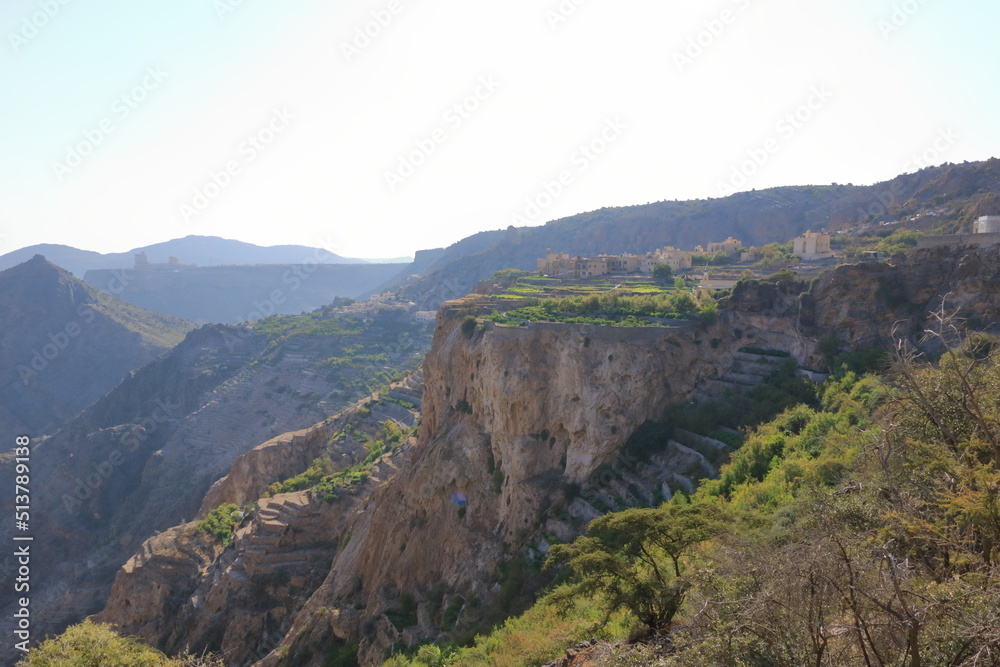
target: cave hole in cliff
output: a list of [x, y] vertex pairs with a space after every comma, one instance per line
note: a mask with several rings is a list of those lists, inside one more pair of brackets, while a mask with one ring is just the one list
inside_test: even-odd
[[648, 420], [629, 436], [625, 443], [624, 448], [625, 453], [639, 460], [647, 460], [652, 456], [665, 450], [673, 433], [673, 427], [665, 423]]

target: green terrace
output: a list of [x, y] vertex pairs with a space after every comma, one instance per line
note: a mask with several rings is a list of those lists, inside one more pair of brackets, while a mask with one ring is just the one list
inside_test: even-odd
[[639, 277], [605, 277], [585, 279], [553, 278], [513, 271], [505, 271], [497, 274], [478, 289], [470, 299], [480, 313], [487, 313], [481, 318], [503, 326], [526, 326], [531, 322], [553, 322], [635, 327], [656, 326], [676, 326], [679, 321], [713, 321], [717, 313], [717, 302], [711, 298], [697, 298], [692, 283], [681, 277], [662, 279]]

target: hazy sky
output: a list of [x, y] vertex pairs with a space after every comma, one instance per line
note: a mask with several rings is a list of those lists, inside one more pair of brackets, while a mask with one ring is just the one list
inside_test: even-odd
[[259, 0], [4, 0], [0, 14], [0, 79], [4, 96], [0, 129], [0, 253], [41, 242], [63, 243], [108, 253], [190, 234], [218, 235], [261, 244], [302, 243], [352, 256], [391, 257], [450, 243], [479, 230], [534, 224], [599, 207], [717, 196], [736, 190], [794, 184], [880, 181], [929, 163], [987, 159], [999, 152], [1000, 3], [995, 0], [297, 0], [279, 2]]

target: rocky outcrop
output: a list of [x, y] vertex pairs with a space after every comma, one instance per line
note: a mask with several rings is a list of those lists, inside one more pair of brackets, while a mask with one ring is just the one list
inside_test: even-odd
[[[414, 407], [402, 407], [407, 397], [419, 398], [422, 376], [417, 371], [390, 388], [391, 398], [375, 395], [315, 426], [271, 440], [242, 455], [228, 476], [215, 485], [203, 502], [203, 511], [230, 502], [251, 507], [225, 548], [197, 531], [197, 522], [181, 525], [148, 540], [118, 573], [104, 609], [95, 619], [114, 624], [127, 634], [139, 636], [169, 652], [208, 649], [223, 654], [230, 665], [247, 665], [264, 656], [280, 643], [296, 615], [329, 573], [331, 560], [350, 543], [354, 526], [375, 490], [392, 478], [414, 451], [413, 439], [371, 465], [367, 479], [337, 494], [334, 502], [307, 490], [261, 498], [269, 483], [285, 480], [302, 471], [315, 457], [328, 456], [333, 470], [342, 470], [366, 458], [367, 436], [376, 437], [386, 419], [405, 427], [414, 425], [419, 414]], [[356, 638], [362, 613], [347, 608], [327, 617], [335, 637]], [[249, 502], [242, 497], [250, 488], [260, 490]], [[296, 455], [304, 457], [295, 465]]]
[[[416, 423], [423, 388], [423, 370], [418, 369], [390, 387], [386, 396], [401, 403], [384, 402], [375, 397], [367, 399], [310, 428], [283, 434], [256, 447], [237, 459], [226, 476], [216, 482], [206, 494], [199, 512], [200, 516], [223, 504], [230, 503], [241, 506], [259, 499], [270, 484], [293, 477], [304, 470], [317, 458], [324, 455], [329, 457], [334, 468], [345, 469], [358, 463], [366, 454], [361, 446], [330, 447], [330, 439], [348, 428], [362, 423], [390, 419], [410, 428]], [[356, 440], [348, 438], [343, 443], [350, 445], [359, 445]], [[412, 409], [405, 408], [400, 403], [412, 405]]]
[[927, 329], [936, 329], [935, 312], [957, 317], [957, 321], [975, 330], [1000, 321], [1000, 265], [997, 261], [997, 248], [966, 248], [959, 246], [919, 250], [906, 257], [886, 263], [870, 263], [842, 266], [819, 277], [808, 293], [802, 296], [798, 327], [804, 334], [815, 337], [834, 336], [845, 349], [892, 346], [895, 340], [906, 339], [918, 344]]
[[[364, 609], [358, 636], [363, 664], [378, 664], [393, 648], [436, 635], [444, 608], [460, 599], [492, 600], [501, 564], [516, 554], [540, 554], [542, 534], [559, 531], [569, 540], [587, 523], [553, 522], [549, 509], [567, 506], [566, 487], [587, 482], [595, 472], [617, 464], [629, 437], [647, 421], [660, 419], [666, 406], [690, 399], [702, 382], [728, 368], [734, 353], [743, 345], [773, 346], [779, 327], [761, 337], [748, 330], [736, 334], [728, 323], [673, 328], [620, 328], [536, 323], [524, 328], [506, 328], [482, 322], [472, 331], [462, 328], [461, 303], [442, 310], [432, 351], [425, 362], [424, 410], [415, 455], [388, 484], [376, 490], [351, 525], [351, 542], [334, 556], [328, 576], [297, 617], [281, 647], [259, 663], [266, 666], [322, 664], [302, 650], [301, 635], [315, 637], [325, 629], [328, 611]], [[402, 622], [395, 611], [405, 596], [423, 611], [428, 622], [420, 623], [418, 615]], [[566, 512], [590, 518], [600, 513], [581, 500]], [[632, 460], [625, 464], [640, 486], [643, 466]], [[386, 625], [386, 615], [400, 623]]]

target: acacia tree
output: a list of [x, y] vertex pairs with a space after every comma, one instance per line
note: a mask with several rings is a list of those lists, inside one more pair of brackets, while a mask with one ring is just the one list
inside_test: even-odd
[[659, 631], [669, 626], [682, 604], [690, 585], [684, 576], [684, 557], [694, 546], [722, 532], [722, 510], [717, 503], [690, 504], [682, 500], [676, 500], [657, 508], [632, 509], [599, 517], [589, 524], [585, 534], [570, 544], [553, 546], [549, 553], [548, 567], [566, 563], [575, 575], [571, 583], [555, 594], [556, 602], [569, 604], [578, 596], [595, 596], [604, 606], [606, 622], [615, 611], [629, 610], [651, 631]]

